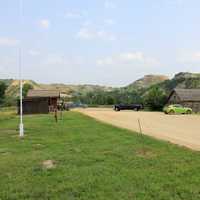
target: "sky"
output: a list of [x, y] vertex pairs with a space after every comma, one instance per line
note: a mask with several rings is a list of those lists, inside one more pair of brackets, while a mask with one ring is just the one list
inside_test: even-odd
[[[90, 84], [95, 84], [111, 86], [124, 86], [147, 74], [163, 74], [172, 77], [175, 73], [182, 72], [200, 72], [200, 11], [200, 0], [56, 0], [0, 0], [0, 78], [19, 78], [19, 49], [22, 49], [22, 69], [23, 79], [31, 79], [40, 83]], [[20, 16], [20, 1], [23, 3], [22, 19]]]

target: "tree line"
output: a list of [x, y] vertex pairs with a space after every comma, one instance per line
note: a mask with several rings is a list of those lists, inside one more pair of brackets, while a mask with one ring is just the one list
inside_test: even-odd
[[[111, 90], [112, 91], [106, 91], [99, 89], [96, 90], [96, 91], [84, 93], [73, 93], [72, 96], [72, 100], [73, 102], [86, 104], [90, 106], [106, 105], [123, 104], [142, 104], [147, 108], [151, 110], [161, 110], [165, 104], [167, 99], [167, 97], [164, 90], [162, 89], [157, 85], [155, 85], [147, 90], [143, 89], [137, 89], [139, 90], [123, 88]], [[4, 82], [0, 82], [0, 106], [7, 106], [16, 105], [17, 101], [19, 97], [14, 98], [6, 96], [6, 92], [7, 86]], [[26, 97], [29, 90], [34, 88], [33, 87], [30, 83], [25, 83], [23, 86], [23, 97]]]
[[79, 102], [93, 106], [100, 105], [108, 105], [121, 104], [119, 103], [126, 104], [142, 104], [147, 108], [151, 110], [161, 110], [166, 103], [167, 99], [167, 96], [164, 90], [157, 86], [153, 86], [147, 90], [143, 89], [136, 90], [122, 89], [116, 89], [112, 91], [108, 91], [98, 90], [93, 92], [89, 92], [84, 94], [79, 93], [73, 94], [73, 101], [75, 102]]

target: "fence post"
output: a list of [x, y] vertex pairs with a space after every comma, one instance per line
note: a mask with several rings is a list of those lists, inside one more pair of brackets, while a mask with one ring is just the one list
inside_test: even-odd
[[141, 136], [142, 134], [142, 129], [140, 119], [138, 117], [138, 123]]

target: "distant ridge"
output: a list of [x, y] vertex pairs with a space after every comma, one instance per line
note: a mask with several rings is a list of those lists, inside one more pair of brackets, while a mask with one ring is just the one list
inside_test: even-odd
[[170, 80], [168, 79], [170, 78], [164, 75], [145, 75], [144, 77], [135, 81], [126, 87], [132, 87], [136, 89], [145, 88], [151, 87], [150, 86], [155, 84], [160, 83], [166, 80]]
[[[122, 87], [120, 88], [116, 88], [104, 86], [95, 85], [87, 84], [81, 85], [53, 84], [40, 84], [35, 82], [31, 80], [25, 80], [24, 79], [23, 84], [27, 83], [32, 85], [34, 89], [57, 90], [64, 92], [73, 96], [74, 95], [83, 95], [87, 93], [91, 93], [99, 91], [109, 92], [119, 90], [131, 91], [135, 90], [140, 91], [141, 94], [144, 93], [148, 92], [149, 89], [154, 86], [160, 87], [162, 89], [168, 94], [172, 89], [176, 88], [180, 88], [191, 89], [200, 88], [200, 73], [195, 73], [181, 72], [179, 73], [178, 73], [171, 79], [164, 75], [147, 75], [135, 81], [127, 86]], [[13, 98], [17, 97], [19, 93], [19, 82], [18, 80], [10, 79], [0, 79], [0, 81], [4, 81], [7, 85], [8, 87], [6, 91], [6, 96]]]

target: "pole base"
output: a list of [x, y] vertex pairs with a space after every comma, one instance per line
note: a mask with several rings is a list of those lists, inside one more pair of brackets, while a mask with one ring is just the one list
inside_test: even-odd
[[19, 128], [19, 136], [22, 137], [24, 136], [24, 127], [23, 123], [20, 123]]

